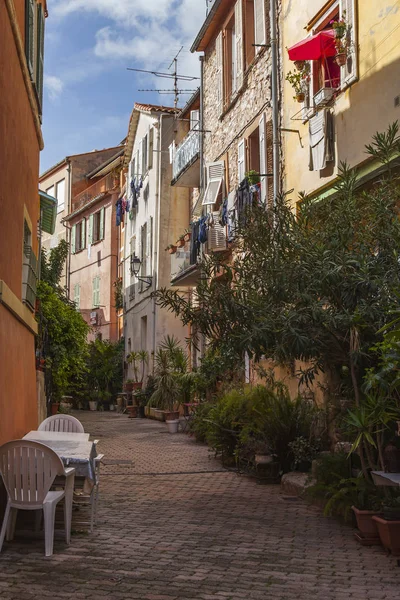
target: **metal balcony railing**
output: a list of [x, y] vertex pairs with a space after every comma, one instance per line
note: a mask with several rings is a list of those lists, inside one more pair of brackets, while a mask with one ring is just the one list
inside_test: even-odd
[[200, 135], [199, 131], [193, 130], [188, 133], [188, 134], [176, 148], [173, 163], [173, 179], [176, 179], [179, 175], [191, 162], [198, 153], [199, 155], [200, 147]]
[[95, 198], [108, 191], [113, 189], [118, 186], [118, 182], [113, 174], [108, 174], [94, 184], [75, 196], [72, 200], [72, 205], [73, 211], [78, 210], [83, 207], [88, 203]]

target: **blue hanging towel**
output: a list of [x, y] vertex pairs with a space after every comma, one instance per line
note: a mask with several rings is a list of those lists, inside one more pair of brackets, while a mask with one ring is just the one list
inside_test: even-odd
[[199, 222], [199, 226], [198, 241], [203, 244], [207, 241], [208, 237], [208, 216], [202, 216]]

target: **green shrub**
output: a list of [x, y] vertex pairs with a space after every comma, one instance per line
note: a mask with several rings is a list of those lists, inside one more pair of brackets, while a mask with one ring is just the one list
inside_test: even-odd
[[190, 432], [194, 434], [196, 440], [200, 442], [206, 442], [208, 433], [209, 425], [208, 419], [211, 411], [214, 407], [214, 403], [204, 402], [197, 407], [196, 412], [190, 422], [189, 428]]

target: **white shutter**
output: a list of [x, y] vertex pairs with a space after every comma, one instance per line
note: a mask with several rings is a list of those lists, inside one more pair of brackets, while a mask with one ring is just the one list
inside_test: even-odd
[[86, 246], [86, 219], [83, 219], [80, 224], [81, 228], [81, 248], [79, 249], [84, 249]]
[[93, 278], [92, 287], [92, 306], [93, 308], [97, 306], [96, 302], [97, 300], [97, 276]]
[[153, 165], [153, 161], [154, 141], [154, 128], [150, 126], [148, 136], [148, 165], [149, 171], [152, 167]]
[[226, 226], [220, 225], [219, 220], [219, 212], [212, 212], [214, 225], [208, 229], [208, 234], [207, 247], [209, 251], [221, 251], [226, 250], [227, 245]]
[[356, 0], [340, 0], [340, 19], [342, 16], [344, 11], [346, 11], [345, 17], [349, 30], [347, 34], [347, 41], [348, 47], [346, 64], [340, 68], [341, 74], [341, 85], [342, 89], [348, 86], [358, 79], [358, 49], [357, 26], [357, 5]]
[[[255, 34], [255, 44], [266, 44], [266, 30], [265, 7], [265, 0], [254, 0], [254, 18], [255, 22], [254, 26]], [[255, 51], [257, 54], [262, 48], [256, 46]]]
[[139, 150], [137, 150], [135, 163], [136, 167], [136, 175], [135, 173], [136, 179], [136, 183], [138, 183], [138, 178], [141, 173], [140, 172], [140, 162], [139, 155], [140, 157]]
[[223, 92], [223, 37], [221, 31], [216, 38], [216, 101], [217, 115], [219, 116], [223, 111], [223, 103], [224, 105]]
[[244, 64], [243, 43], [243, 0], [237, 0], [235, 7], [235, 50], [236, 72], [236, 89], [231, 91], [238, 91], [242, 87], [243, 81]]
[[99, 240], [103, 240], [104, 238], [104, 228], [105, 212], [105, 208], [103, 207], [100, 211], [100, 218], [99, 229], [100, 227], [99, 236]]
[[238, 182], [239, 184], [244, 180], [245, 176], [245, 141], [244, 139], [239, 142], [238, 147]]
[[89, 216], [88, 225], [88, 245], [90, 245], [92, 244], [93, 234], [93, 230], [94, 216], [93, 214]]
[[142, 139], [139, 143], [138, 158], [138, 164], [137, 168], [138, 168], [139, 177], [143, 178], [144, 174], [143, 167], [144, 167], [143, 162], [142, 150], [143, 144]]
[[80, 308], [80, 286], [79, 284], [75, 284], [74, 289], [74, 301], [76, 309], [79, 310]]
[[148, 276], [152, 276], [152, 257], [153, 235], [153, 217], [150, 217], [150, 218], [147, 225], [147, 268], [148, 272], [147, 274]]
[[224, 161], [219, 161], [215, 162], [206, 164], [207, 183], [207, 187], [203, 198], [202, 205], [211, 205], [215, 204], [223, 182], [224, 174]]
[[[267, 162], [266, 139], [266, 117], [264, 112], [260, 118], [259, 125], [259, 144], [260, 166], [260, 174], [267, 174]], [[266, 204], [268, 195], [268, 179], [264, 176], [260, 176], [261, 188], [261, 201]]]
[[97, 282], [96, 299], [96, 306], [100, 306], [100, 276], [97, 276]]
[[76, 225], [73, 225], [71, 229], [71, 253], [74, 254], [75, 254], [76, 250]]
[[190, 130], [194, 130], [199, 129], [199, 124], [200, 126], [199, 119], [199, 114], [200, 114], [199, 110], [192, 110], [190, 113]]

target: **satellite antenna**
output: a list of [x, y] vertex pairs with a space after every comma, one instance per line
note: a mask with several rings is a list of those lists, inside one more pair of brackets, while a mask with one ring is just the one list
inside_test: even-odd
[[133, 68], [127, 68], [127, 70], [151, 74], [157, 77], [162, 78], [173, 79], [174, 85], [173, 89], [139, 89], [140, 92], [156, 92], [160, 94], [174, 94], [174, 108], [177, 109], [179, 100], [179, 94], [185, 94], [194, 93], [197, 89], [179, 89], [178, 82], [183, 81], [189, 82], [201, 79], [198, 77], [183, 75], [178, 75], [178, 57], [183, 49], [183, 45], [171, 62], [168, 68], [169, 70], [173, 65], [175, 70], [171, 73], [165, 73], [156, 71]]

